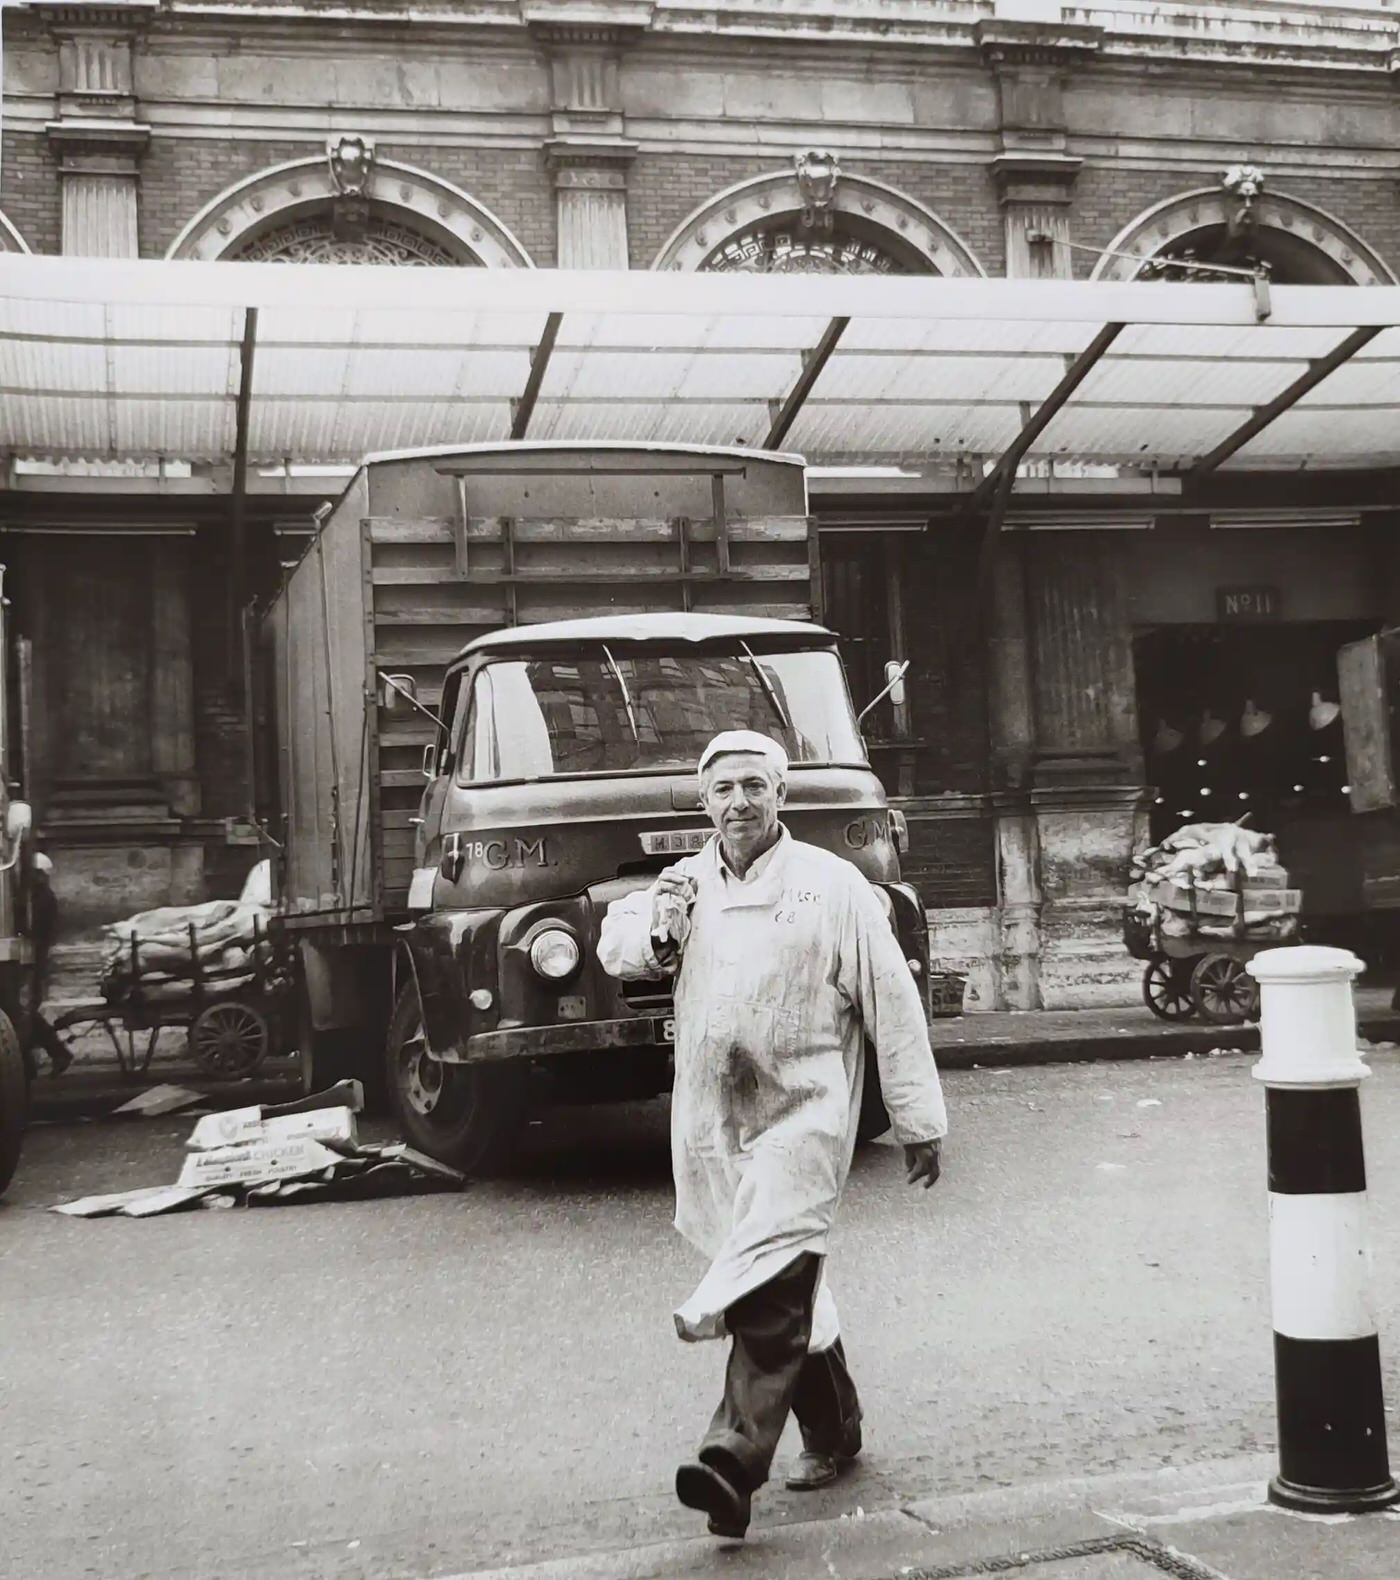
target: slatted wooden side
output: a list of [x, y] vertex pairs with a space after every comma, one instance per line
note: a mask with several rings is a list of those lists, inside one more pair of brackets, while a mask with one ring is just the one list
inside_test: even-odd
[[[472, 517], [464, 535], [452, 517], [367, 517], [363, 520], [373, 607], [374, 667], [413, 675], [424, 706], [438, 706], [444, 669], [469, 641], [496, 628], [592, 615], [688, 610], [771, 618], [811, 619], [813, 603], [807, 517], [770, 515], [727, 522], [728, 573], [723, 575], [715, 522], [698, 518], [681, 529], [673, 519]], [[384, 902], [390, 909], [403, 905], [413, 867], [414, 817], [427, 782], [422, 773], [423, 749], [432, 741], [433, 727], [420, 716], [381, 709], [378, 720], [378, 818]]]

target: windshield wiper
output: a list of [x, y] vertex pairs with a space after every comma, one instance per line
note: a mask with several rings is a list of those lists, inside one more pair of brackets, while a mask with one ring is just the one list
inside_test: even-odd
[[635, 744], [640, 747], [640, 738], [635, 714], [629, 690], [622, 672], [609, 648], [606, 644], [602, 644], [602, 650], [621, 690], [629, 723]]
[[792, 729], [791, 723], [773, 685], [747, 643], [741, 639], [740, 644], [746, 658], [753, 668], [768, 700], [784, 729], [791, 733]]

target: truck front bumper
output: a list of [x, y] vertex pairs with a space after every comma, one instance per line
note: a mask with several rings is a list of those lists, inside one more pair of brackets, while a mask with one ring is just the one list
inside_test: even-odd
[[638, 1015], [619, 1019], [560, 1023], [542, 1026], [513, 1028], [471, 1035], [462, 1045], [446, 1048], [434, 1054], [445, 1063], [473, 1064], [534, 1057], [595, 1052], [606, 1049], [647, 1047], [668, 1048], [675, 1041], [672, 1017]]

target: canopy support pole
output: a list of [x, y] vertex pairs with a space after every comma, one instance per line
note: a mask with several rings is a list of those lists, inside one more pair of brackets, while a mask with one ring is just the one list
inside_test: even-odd
[[237, 399], [230, 504], [230, 550], [228, 588], [229, 605], [228, 628], [228, 671], [231, 681], [242, 684], [242, 614], [247, 584], [246, 501], [250, 416], [258, 316], [257, 307], [247, 307], [244, 313], [244, 324], [240, 350], [240, 381]]
[[1103, 326], [1088, 345], [1073, 360], [1059, 382], [1026, 423], [990, 472], [986, 474], [967, 501], [960, 514], [971, 516], [984, 511], [1006, 476], [1014, 477], [1017, 467], [1036, 440], [1065, 405], [1125, 327], [1124, 323], [1110, 323]]
[[551, 312], [547, 317], [541, 338], [532, 355], [525, 389], [518, 401], [512, 402], [512, 424], [510, 438], [514, 441], [523, 440], [526, 435], [553, 350], [563, 315], [559, 312]]
[[803, 353], [803, 366], [795, 384], [782, 403], [771, 423], [763, 448], [770, 450], [778, 449], [789, 432], [807, 398], [850, 321], [849, 317], [832, 317], [815, 349]]
[[1269, 403], [1256, 409], [1252, 416], [1217, 447], [1193, 465], [1185, 475], [1187, 483], [1198, 482], [1260, 433], [1281, 414], [1289, 409], [1381, 332], [1381, 326], [1371, 325], [1356, 329], [1323, 357], [1310, 361], [1305, 372]]

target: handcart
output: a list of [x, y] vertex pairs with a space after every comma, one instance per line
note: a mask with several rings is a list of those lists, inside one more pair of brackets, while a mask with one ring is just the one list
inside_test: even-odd
[[[1132, 907], [1124, 908], [1124, 943], [1132, 956], [1145, 962], [1142, 986], [1144, 1001], [1152, 1012], [1165, 1021], [1178, 1022], [1198, 1017], [1209, 1024], [1232, 1025], [1257, 1019], [1259, 1011], [1258, 984], [1245, 967], [1260, 951], [1299, 941], [1300, 933], [1296, 915], [1279, 918], [1284, 925], [1266, 936], [1245, 927], [1244, 893], [1237, 894], [1235, 919], [1211, 918], [1224, 924], [1205, 933], [1193, 891], [1188, 931], [1177, 935], [1165, 932], [1160, 908], [1150, 919]], [[1216, 936], [1228, 930], [1229, 936]]]
[[210, 1076], [233, 1080], [250, 1078], [270, 1054], [287, 1052], [292, 1039], [294, 979], [289, 951], [255, 918], [246, 963], [226, 968], [211, 968], [201, 960], [195, 925], [189, 925], [189, 959], [153, 975], [143, 973], [140, 937], [133, 931], [118, 959], [103, 973], [103, 1001], [74, 1006], [55, 1019], [54, 1030], [61, 1033], [79, 1026], [98, 1025], [108, 1034], [124, 1078], [146, 1074], [162, 1030], [184, 1027], [189, 1056]]

